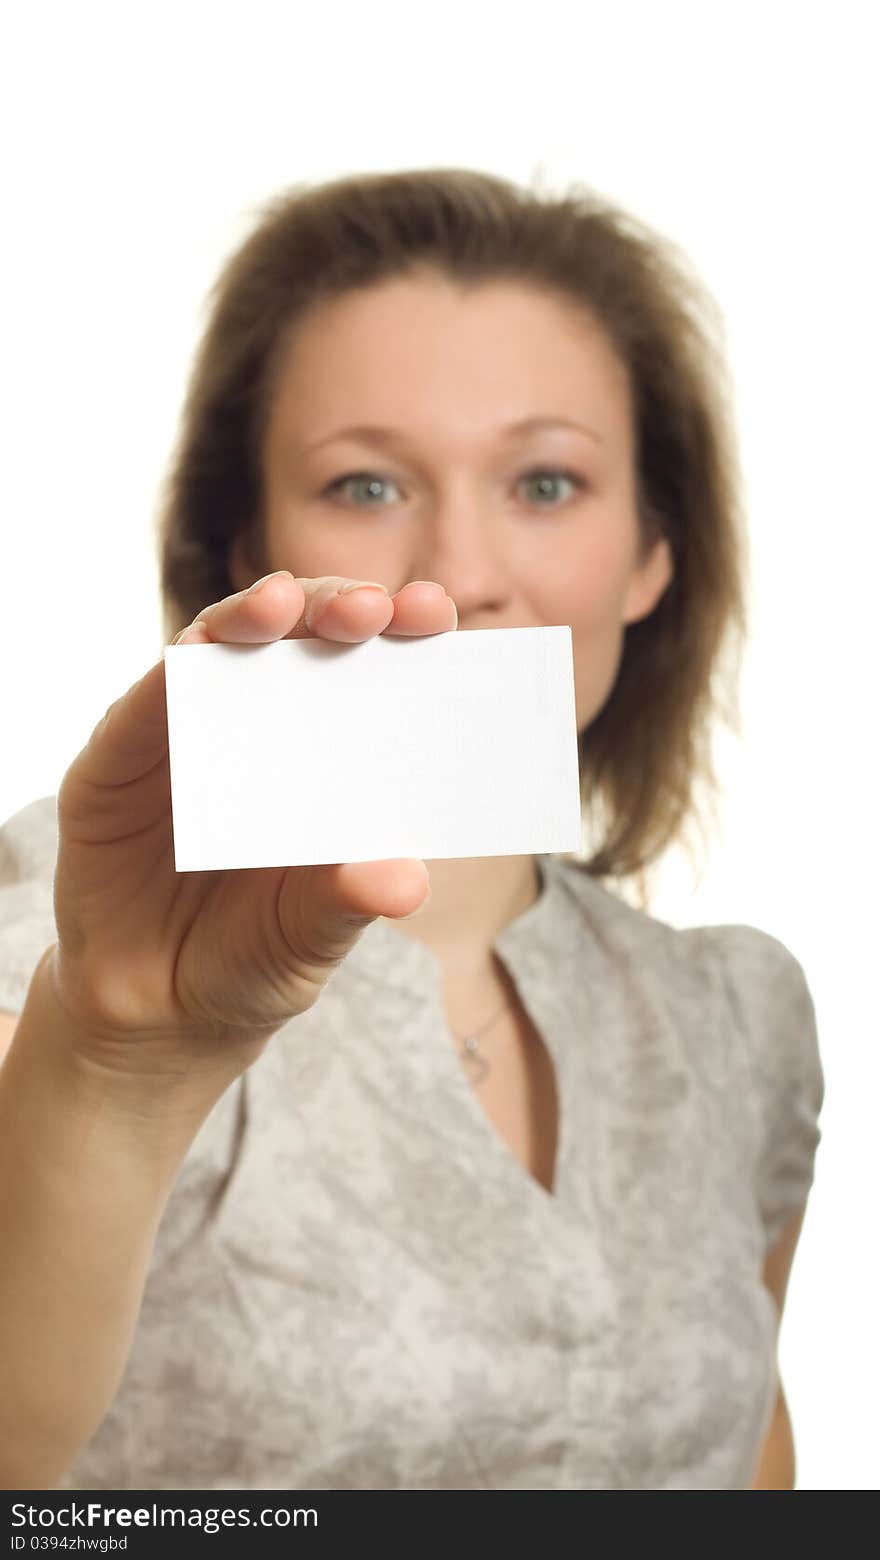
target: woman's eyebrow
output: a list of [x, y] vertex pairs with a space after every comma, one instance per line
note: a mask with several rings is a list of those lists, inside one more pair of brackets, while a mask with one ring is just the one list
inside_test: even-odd
[[[373, 425], [358, 425], [336, 430], [302, 449], [302, 453], [307, 454], [326, 444], [344, 439], [350, 439], [373, 444], [379, 448], [388, 449], [405, 441], [406, 437], [405, 431]], [[514, 436], [542, 428], [559, 427], [568, 427], [584, 433], [601, 445], [606, 441], [597, 431], [585, 425], [567, 418], [542, 416], [536, 416], [523, 419], [508, 425], [500, 430], [501, 436]]]

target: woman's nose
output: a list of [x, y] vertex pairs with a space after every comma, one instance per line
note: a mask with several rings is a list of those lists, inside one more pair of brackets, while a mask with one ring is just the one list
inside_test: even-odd
[[497, 613], [509, 593], [506, 583], [509, 567], [503, 540], [487, 513], [478, 511], [473, 504], [448, 504], [441, 509], [439, 505], [425, 525], [417, 555], [418, 573], [412, 576], [439, 582], [457, 606], [460, 627], [464, 627], [478, 613]]

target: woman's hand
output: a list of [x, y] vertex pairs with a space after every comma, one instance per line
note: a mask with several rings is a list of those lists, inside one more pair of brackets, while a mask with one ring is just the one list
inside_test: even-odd
[[[328, 979], [371, 921], [380, 916], [405, 917], [421, 907], [429, 884], [424, 863], [410, 860], [177, 873], [174, 867], [164, 658], [114, 703], [64, 775], [57, 798], [60, 837], [53, 894], [58, 938], [48, 962], [54, 990], [71, 1024], [71, 1045], [104, 1067], [150, 1075], [189, 1070], [236, 1076], [260, 1054], [271, 1033], [315, 1003]], [[380, 588], [339, 595], [340, 587], [357, 583], [338, 577], [296, 579], [285, 570], [268, 577], [255, 594], [240, 592], [205, 608], [174, 644], [255, 643], [314, 636], [353, 644], [383, 632], [415, 636], [449, 631], [457, 626], [456, 608], [440, 586], [413, 581], [391, 597]], [[303, 728], [299, 739], [307, 748], [311, 733]]]

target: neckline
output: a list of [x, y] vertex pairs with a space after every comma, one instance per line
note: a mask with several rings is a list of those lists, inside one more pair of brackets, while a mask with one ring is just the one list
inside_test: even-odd
[[[394, 991], [404, 1002], [393, 1040], [395, 1053], [402, 1052], [413, 1089], [431, 1098], [431, 1112], [447, 1140], [469, 1142], [468, 1154], [479, 1156], [489, 1182], [505, 1196], [520, 1189], [543, 1218], [564, 1219], [571, 1140], [572, 1091], [577, 1088], [568, 993], [571, 981], [590, 977], [591, 954], [585, 952], [584, 921], [574, 910], [565, 863], [546, 853], [535, 857], [541, 884], [537, 898], [497, 934], [491, 946], [513, 981], [530, 1019], [536, 1025], [554, 1065], [557, 1100], [557, 1141], [552, 1192], [522, 1164], [485, 1113], [448, 1038], [443, 997], [443, 973], [439, 959], [427, 945], [399, 934], [384, 916], [371, 923], [342, 964], [340, 976], [382, 992]], [[430, 1015], [431, 1044], [423, 1043], [423, 1024]], [[554, 978], [548, 982], [547, 968], [554, 968]], [[388, 1036], [383, 1028], [379, 1039], [384, 1045]]]
[[[369, 925], [345, 959], [343, 967], [348, 974], [377, 986], [391, 987], [420, 1001], [429, 987], [442, 993], [443, 975], [440, 959], [428, 946], [395, 930], [390, 918], [380, 917]], [[541, 887], [536, 898], [497, 934], [490, 946], [506, 966], [525, 948], [532, 945], [535, 935], [552, 921], [558, 905], [560, 863], [545, 853], [535, 857]]]

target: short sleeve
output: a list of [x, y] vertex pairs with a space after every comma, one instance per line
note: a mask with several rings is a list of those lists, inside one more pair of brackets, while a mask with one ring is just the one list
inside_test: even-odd
[[748, 925], [710, 928], [720, 959], [727, 1002], [735, 1035], [744, 1048], [752, 1087], [756, 1133], [756, 1195], [765, 1229], [767, 1250], [776, 1243], [789, 1219], [804, 1206], [814, 1178], [816, 1157], [822, 1134], [819, 1121], [826, 1091], [813, 998], [802, 966], [786, 946], [770, 934]]
[[58, 939], [54, 911], [54, 883], [58, 839], [56, 798], [51, 796], [30, 803], [0, 826], [0, 1011], [18, 1013], [22, 1010], [35, 969], [46, 949]]

